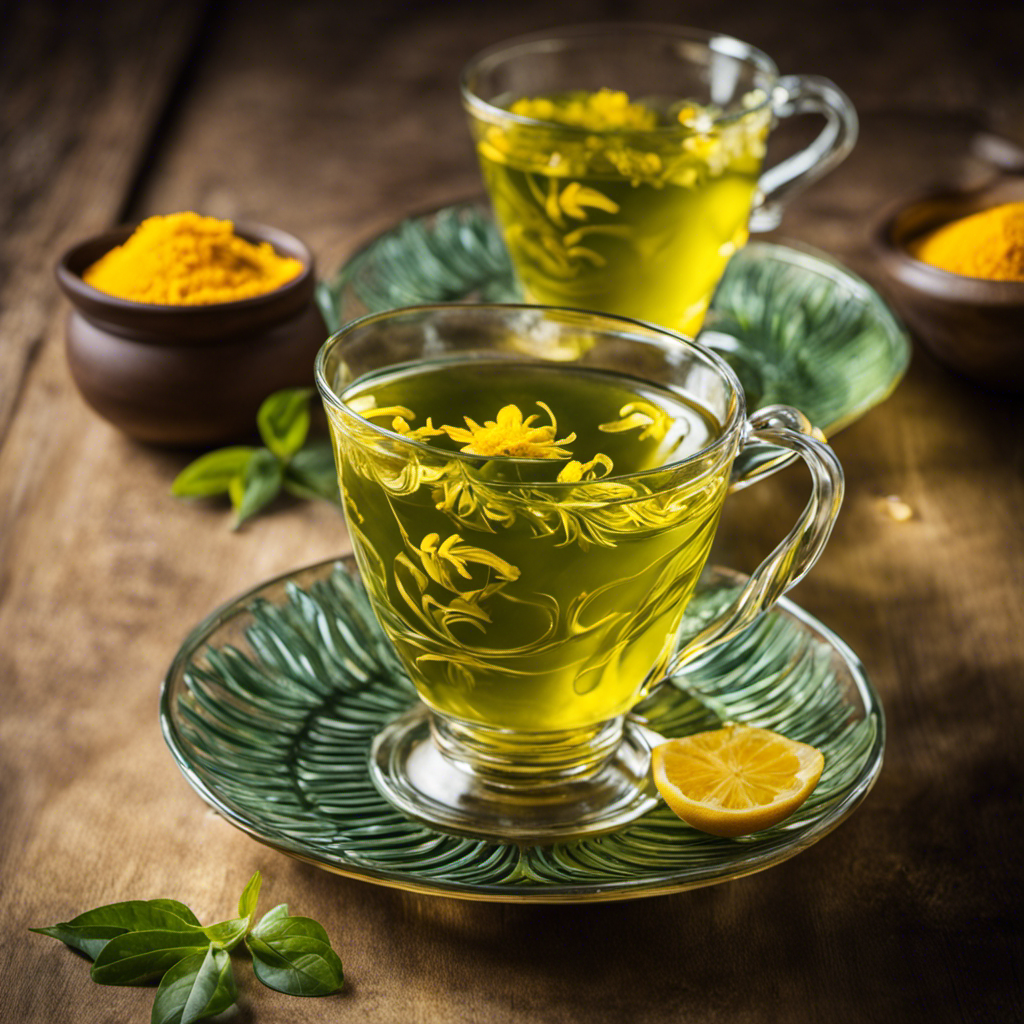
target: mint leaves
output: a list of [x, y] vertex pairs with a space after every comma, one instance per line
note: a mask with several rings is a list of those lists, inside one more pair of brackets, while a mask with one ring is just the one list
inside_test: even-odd
[[227, 493], [235, 513], [234, 529], [266, 507], [283, 490], [301, 499], [324, 499], [340, 504], [338, 483], [330, 444], [325, 440], [307, 441], [310, 425], [310, 388], [276, 391], [262, 403], [257, 415], [257, 426], [265, 447], [233, 446], [209, 452], [185, 467], [172, 483], [171, 494], [183, 498], [202, 498]]
[[256, 872], [246, 885], [238, 904], [238, 917], [203, 927], [189, 907], [173, 899], [119, 902], [85, 912], [70, 921], [31, 930], [57, 939], [93, 958], [91, 976], [96, 983], [112, 985], [138, 985], [160, 979], [151, 1017], [152, 1024], [188, 1024], [219, 1013], [235, 1002], [237, 993], [229, 952], [244, 940], [251, 955], [255, 974], [264, 985], [289, 995], [322, 996], [339, 991], [344, 981], [342, 964], [322, 926], [310, 918], [290, 916], [284, 903], [268, 912], [257, 925], [253, 923], [261, 882], [260, 872]]

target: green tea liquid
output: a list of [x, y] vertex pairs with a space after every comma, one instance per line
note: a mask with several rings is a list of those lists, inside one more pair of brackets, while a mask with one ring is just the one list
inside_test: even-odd
[[[562, 446], [580, 468], [604, 456], [583, 474], [567, 469], [569, 458], [485, 458], [459, 452], [462, 443], [441, 435], [421, 444], [397, 438], [352, 415], [330, 414], [348, 521], [361, 571], [383, 626], [427, 703], [440, 712], [485, 725], [527, 731], [570, 730], [598, 723], [630, 710], [645, 682], [655, 680], [671, 651], [678, 624], [708, 554], [727, 484], [729, 459], [711, 458], [674, 465], [707, 447], [721, 429], [703, 410], [666, 390], [611, 372], [489, 359], [416, 364], [359, 381], [341, 397], [362, 409], [400, 407], [415, 414], [408, 426], [494, 422], [499, 409], [512, 404], [540, 425], [557, 418], [556, 439], [576, 436]], [[646, 409], [658, 427], [642, 440], [644, 415], [631, 427], [637, 408]], [[370, 412], [366, 416], [379, 427], [390, 429], [391, 416]], [[557, 482], [567, 471], [576, 482]]]
[[701, 131], [701, 115], [694, 110], [692, 132], [656, 108], [632, 104], [649, 130], [631, 126], [585, 135], [564, 112], [584, 111], [584, 124], [597, 120], [590, 108], [610, 93], [582, 93], [530, 98], [511, 105], [511, 110], [536, 117], [541, 110], [571, 123], [532, 126], [521, 124], [477, 126], [477, 150], [485, 182], [518, 278], [531, 302], [598, 310], [641, 318], [693, 335], [699, 330], [712, 294], [730, 256], [745, 244], [768, 128], [767, 116], [762, 110]]
[[579, 237], [577, 224], [557, 225], [547, 219], [534, 195], [549, 188], [547, 176], [482, 159], [482, 169], [514, 268], [528, 300], [541, 304], [593, 309], [647, 320], [695, 336], [703, 321], [712, 293], [731, 255], [747, 241], [747, 222], [757, 175], [726, 173], [697, 187], [648, 184], [581, 175], [555, 183], [556, 189], [572, 182], [599, 192], [615, 205], [615, 214], [598, 210], [588, 214], [586, 228], [614, 228], [606, 234], [595, 230]]

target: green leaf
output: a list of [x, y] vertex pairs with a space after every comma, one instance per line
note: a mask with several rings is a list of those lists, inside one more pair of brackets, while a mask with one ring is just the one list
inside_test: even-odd
[[331, 941], [324, 928], [319, 922], [307, 917], [288, 915], [286, 905], [282, 905], [283, 913], [277, 914], [273, 911], [264, 917], [253, 931], [254, 936], [268, 942], [279, 939], [300, 936], [315, 939], [329, 946]]
[[152, 906], [169, 911], [188, 923], [197, 927], [201, 927], [201, 923], [194, 913], [188, 906], [181, 902], [170, 898], [159, 898], [146, 901]]
[[271, 923], [284, 917], [288, 917], [288, 904], [280, 904], [265, 914], [261, 921], [254, 930], [257, 935], [261, 935], [269, 927]]
[[305, 442], [310, 424], [309, 401], [313, 392], [311, 388], [279, 390], [268, 397], [261, 405], [257, 415], [257, 426], [266, 447], [281, 460], [287, 460], [299, 450]]
[[[134, 931], [158, 929], [170, 931], [176, 930], [196, 932], [200, 930], [198, 926], [182, 917], [179, 911], [171, 909], [161, 900], [146, 901], [140, 900], [131, 900], [102, 906], [83, 913], [72, 919], [69, 924], [78, 926], [105, 925], [120, 927], [127, 931]], [[185, 910], [194, 918], [186, 906]]]
[[214, 924], [203, 929], [204, 933], [215, 946], [229, 951], [235, 948], [249, 930], [253, 914], [256, 908], [261, 884], [261, 874], [257, 871], [249, 880], [239, 900], [239, 917]]
[[203, 932], [212, 944], [218, 948], [230, 951], [236, 947], [249, 930], [250, 918], [247, 916], [228, 920], [203, 928]]
[[49, 927], [28, 929], [34, 932], [55, 938], [87, 955], [90, 959], [94, 959], [102, 949], [113, 937], [125, 933], [126, 929], [109, 926], [73, 926], [67, 923], [61, 923]]
[[258, 449], [242, 446], [221, 449], [205, 454], [188, 465], [180, 472], [171, 485], [171, 495], [186, 498], [206, 497], [227, 492], [232, 478], [244, 475], [250, 460]]
[[321, 924], [309, 918], [288, 916], [287, 906], [283, 904], [268, 912], [245, 941], [253, 957], [253, 968], [260, 981], [269, 987], [292, 995], [319, 996], [331, 994], [342, 987], [344, 978], [341, 960], [331, 947], [329, 937]]
[[160, 900], [146, 901], [126, 901], [107, 905], [85, 912], [71, 920], [48, 927], [29, 930], [56, 938], [95, 959], [110, 940], [125, 933], [155, 929], [202, 935], [194, 914], [185, 905], [172, 900]]
[[331, 476], [337, 483], [337, 472], [333, 447], [327, 438], [311, 440], [306, 446], [293, 457], [290, 465], [302, 472], [318, 476]]
[[234, 1003], [237, 997], [237, 990], [228, 953], [211, 947], [204, 953], [197, 953], [187, 957], [168, 969], [158, 987], [151, 1017], [152, 1024], [191, 1024], [199, 1019], [220, 1013]]
[[259, 449], [252, 456], [240, 481], [237, 477], [231, 482], [229, 492], [235, 512], [235, 530], [247, 519], [253, 516], [273, 500], [280, 490], [283, 477], [283, 466], [274, 454], [266, 449]]
[[260, 872], [256, 871], [247, 883], [239, 900], [238, 907], [239, 916], [251, 918], [256, 908], [262, 881]]
[[97, 956], [91, 970], [92, 979], [100, 984], [119, 985], [137, 985], [159, 978], [171, 967], [187, 957], [199, 953], [205, 953], [210, 943], [200, 929], [193, 929], [189, 932], [160, 930], [150, 930], [127, 932], [110, 939]]
[[330, 945], [318, 939], [302, 935], [260, 938], [251, 933], [245, 941], [253, 958], [253, 968], [257, 977], [264, 985], [287, 994], [303, 996], [325, 996], [337, 991], [343, 986], [343, 973], [341, 961]]
[[312, 442], [295, 454], [285, 469], [283, 484], [285, 490], [299, 498], [310, 499], [324, 499], [340, 505], [341, 501], [336, 467], [332, 448], [326, 440]]

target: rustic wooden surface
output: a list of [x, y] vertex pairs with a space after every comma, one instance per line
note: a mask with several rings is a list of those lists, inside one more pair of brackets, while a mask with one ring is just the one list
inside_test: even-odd
[[[642, 0], [492, 3], [193, 3], [74, 5], [36, 0], [0, 10], [0, 526], [0, 1021], [146, 1021], [153, 993], [92, 985], [84, 961], [28, 929], [119, 899], [175, 895], [205, 918], [227, 915], [252, 871], [265, 873], [265, 907], [283, 901], [324, 921], [347, 967], [346, 993], [328, 1000], [296, 1000], [244, 981], [236, 1021], [527, 1022], [1007, 1021], [1024, 1019], [1021, 925], [1024, 866], [1024, 444], [1020, 402], [986, 393], [938, 367], [920, 352], [895, 396], [834, 439], [850, 488], [832, 545], [794, 597], [859, 651], [882, 698], [890, 725], [885, 770], [864, 806], [836, 832], [785, 865], [738, 882], [670, 897], [588, 907], [481, 905], [416, 896], [332, 876], [259, 846], [206, 809], [180, 776], [161, 740], [155, 706], [161, 676], [187, 630], [220, 602], [270, 576], [345, 549], [342, 520], [328, 505], [285, 504], [233, 535], [223, 509], [176, 503], [167, 486], [190, 456], [136, 445], [91, 413], [76, 394], [63, 360], [63, 315], [50, 268], [64, 246], [119, 220], [185, 208], [273, 223], [305, 237], [329, 272], [359, 240], [410, 212], [476, 192], [480, 186], [454, 86], [459, 65], [478, 47], [515, 33], [573, 21], [621, 18], [686, 22], [742, 36], [774, 55], [783, 70], [829, 74], [850, 94], [862, 115], [862, 138], [852, 159], [793, 206], [780, 233], [818, 245], [871, 276], [868, 229], [893, 198], [944, 176], [987, 173], [968, 153], [975, 131], [993, 127], [1024, 145], [1024, 89], [1019, 56], [1024, 24], [1020, 3], [974, 7], [697, 0], [687, 5]], [[786, 473], [737, 497], [725, 519], [717, 558], [749, 569], [795, 512], [804, 482]], [[909, 519], [893, 518], [891, 495], [910, 508]]]

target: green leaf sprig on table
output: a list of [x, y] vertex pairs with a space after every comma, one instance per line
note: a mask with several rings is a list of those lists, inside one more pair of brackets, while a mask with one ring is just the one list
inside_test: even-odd
[[58, 939], [92, 959], [91, 977], [97, 983], [111, 985], [139, 985], [159, 979], [151, 1018], [152, 1024], [187, 1024], [218, 1014], [236, 1002], [237, 992], [229, 953], [244, 940], [252, 959], [254, 974], [264, 985], [292, 996], [327, 996], [341, 989], [344, 980], [342, 964], [321, 924], [309, 918], [289, 915], [287, 904], [278, 905], [253, 924], [262, 878], [257, 871], [246, 885], [238, 904], [238, 917], [204, 927], [187, 905], [171, 899], [135, 900], [116, 903], [85, 912], [70, 921], [31, 930]]
[[202, 498], [228, 493], [235, 513], [234, 529], [266, 507], [283, 490], [301, 499], [323, 499], [341, 504], [332, 450], [326, 439], [307, 442], [310, 425], [309, 401], [314, 391], [308, 387], [275, 392], [262, 402], [257, 415], [257, 426], [265, 447], [232, 446], [206, 453], [185, 467], [172, 483], [171, 494], [181, 498]]

